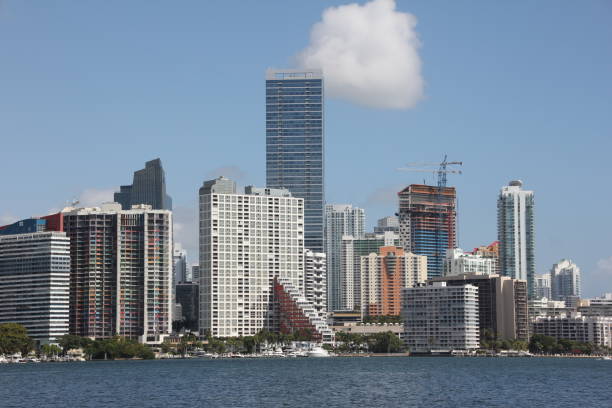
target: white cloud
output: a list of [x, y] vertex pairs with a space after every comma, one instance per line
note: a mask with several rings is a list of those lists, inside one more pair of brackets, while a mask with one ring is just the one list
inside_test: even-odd
[[235, 181], [240, 181], [244, 179], [248, 174], [238, 166], [234, 165], [228, 165], [226, 166], [218, 167], [208, 172], [207, 175], [208, 178], [213, 179], [222, 176], [229, 178]]
[[99, 206], [105, 202], [112, 202], [114, 198], [114, 192], [118, 190], [115, 188], [104, 189], [100, 189], [90, 188], [91, 189], [86, 189], [81, 192], [78, 198], [79, 203], [78, 206], [83, 207], [92, 207]]
[[9, 213], [5, 213], [0, 215], [0, 226], [10, 224], [19, 220], [18, 217], [15, 216]]
[[608, 275], [612, 276], [612, 256], [607, 258], [601, 259], [597, 262], [597, 274], [602, 275]]
[[323, 13], [322, 20], [313, 26], [310, 36], [310, 44], [296, 56], [297, 64], [302, 68], [323, 68], [326, 87], [326, 92], [329, 96], [376, 108], [393, 109], [408, 109], [414, 107], [424, 94], [424, 81], [421, 75], [421, 62], [418, 52], [420, 44], [415, 28], [417, 20], [414, 15], [396, 10], [395, 0], [374, 0], [363, 5], [354, 3], [326, 9]]
[[366, 205], [386, 205], [390, 204], [397, 205], [398, 203], [398, 198], [397, 194], [406, 186], [403, 185], [398, 185], [394, 186], [390, 186], [382, 187], [378, 188], [369, 194], [366, 199]]

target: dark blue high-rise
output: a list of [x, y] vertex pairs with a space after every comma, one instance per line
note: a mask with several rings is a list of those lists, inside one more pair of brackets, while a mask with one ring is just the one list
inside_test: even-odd
[[321, 70], [268, 70], [266, 74], [266, 186], [272, 188], [286, 188], [296, 197], [304, 199], [305, 236], [304, 241], [305, 247], [315, 252], [323, 252], [324, 206], [324, 147], [323, 78]]

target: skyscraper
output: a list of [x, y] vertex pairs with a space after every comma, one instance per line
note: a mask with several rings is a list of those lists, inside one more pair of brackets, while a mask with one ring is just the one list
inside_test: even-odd
[[177, 283], [183, 283], [188, 282], [188, 271], [189, 267], [187, 261], [187, 251], [183, 249], [181, 243], [175, 243], [173, 246], [173, 284], [176, 288]]
[[165, 173], [161, 164], [161, 160], [158, 158], [145, 163], [145, 168], [134, 172], [133, 180], [133, 184], [120, 186], [120, 191], [114, 194], [114, 200], [121, 204], [123, 210], [128, 210], [132, 208], [132, 205], [143, 204], [149, 205], [154, 209], [161, 209], [172, 210], [172, 201], [170, 196], [166, 194]]
[[360, 310], [361, 300], [361, 257], [366, 256], [372, 253], [378, 254], [381, 247], [388, 246], [399, 246], [399, 236], [396, 232], [390, 231], [386, 231], [383, 233], [366, 233], [360, 238], [355, 238], [349, 234], [342, 237], [341, 252], [340, 256], [341, 260], [341, 279], [343, 310]]
[[268, 70], [266, 74], [266, 185], [270, 188], [287, 188], [294, 197], [304, 199], [304, 219], [305, 247], [315, 252], [323, 252], [324, 206], [324, 134], [323, 111], [323, 78], [320, 70]]
[[535, 298], [539, 299], [544, 298], [549, 299], [547, 300], [552, 300], [551, 285], [551, 277], [550, 273], [545, 273], [547, 274], [536, 275], [534, 282], [535, 282]]
[[530, 299], [535, 296], [535, 250], [534, 243], [535, 239], [534, 226], [534, 196], [533, 191], [522, 190], [522, 181], [511, 181], [508, 186], [504, 186], [501, 190], [497, 201], [498, 217], [498, 240], [500, 244], [500, 270], [503, 275], [516, 279], [526, 280], [528, 284], [528, 291]]
[[121, 210], [119, 203], [105, 203], [101, 207], [87, 208], [67, 208], [63, 210], [65, 231], [70, 240], [70, 333], [84, 337], [107, 338], [119, 335], [134, 339], [144, 343], [161, 343], [171, 332], [172, 256], [172, 229], [171, 212], [166, 210], [154, 210], [148, 205], [135, 205], [129, 210]]
[[429, 278], [442, 276], [446, 250], [456, 248], [456, 192], [454, 187], [446, 187], [440, 188], [433, 186], [412, 184], [399, 193], [400, 241], [404, 249], [415, 254], [427, 256], [428, 272]]
[[555, 264], [554, 264], [550, 271], [550, 285], [552, 298], [553, 300], [566, 301], [568, 297], [575, 297], [580, 298], [581, 294], [581, 279], [580, 268], [570, 260], [564, 259]]
[[361, 238], [364, 233], [364, 229], [365, 213], [363, 209], [349, 205], [333, 205], [329, 204], [325, 206], [325, 251], [327, 259], [328, 308], [329, 311], [342, 310], [348, 308], [352, 309], [352, 300], [354, 296], [352, 293], [346, 293], [347, 289], [352, 288], [351, 282], [343, 281], [342, 272], [342, 255], [341, 253], [343, 237], [348, 235], [357, 238]]
[[235, 183], [227, 178], [221, 177], [215, 180], [206, 181], [199, 191], [200, 213], [200, 330], [209, 332], [213, 336], [229, 337], [254, 335], [264, 328], [271, 331], [277, 331], [279, 322], [273, 299], [274, 279], [281, 278], [292, 283], [292, 287], [304, 293], [304, 230], [303, 199], [292, 197], [287, 189], [278, 189], [247, 187], [244, 194], [237, 193]]
[[401, 307], [401, 289], [414, 287], [425, 282], [427, 278], [427, 261], [425, 256], [421, 256], [406, 252], [400, 247], [389, 246], [380, 248], [378, 254], [374, 253], [361, 257], [361, 299], [360, 303], [363, 316], [399, 316]]
[[64, 232], [42, 231], [28, 233], [4, 234], [0, 235], [0, 324], [12, 322], [21, 324], [27, 329], [28, 335], [41, 344], [54, 343], [62, 336], [68, 333], [69, 304], [70, 254], [70, 241]]

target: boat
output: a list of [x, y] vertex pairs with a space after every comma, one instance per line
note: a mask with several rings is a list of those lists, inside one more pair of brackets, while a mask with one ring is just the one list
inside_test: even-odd
[[310, 357], [330, 357], [330, 356], [329, 352], [321, 347], [317, 346], [307, 352], [307, 356]]
[[612, 357], [610, 356], [603, 356], [597, 360], [608, 361], [612, 361]]

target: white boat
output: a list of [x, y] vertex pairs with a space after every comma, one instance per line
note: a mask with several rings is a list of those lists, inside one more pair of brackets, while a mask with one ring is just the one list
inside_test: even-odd
[[318, 346], [308, 351], [307, 356], [310, 357], [330, 357], [330, 356], [329, 352], [321, 347]]
[[612, 357], [610, 356], [604, 356], [602, 357], [598, 360], [611, 361], [612, 359]]

